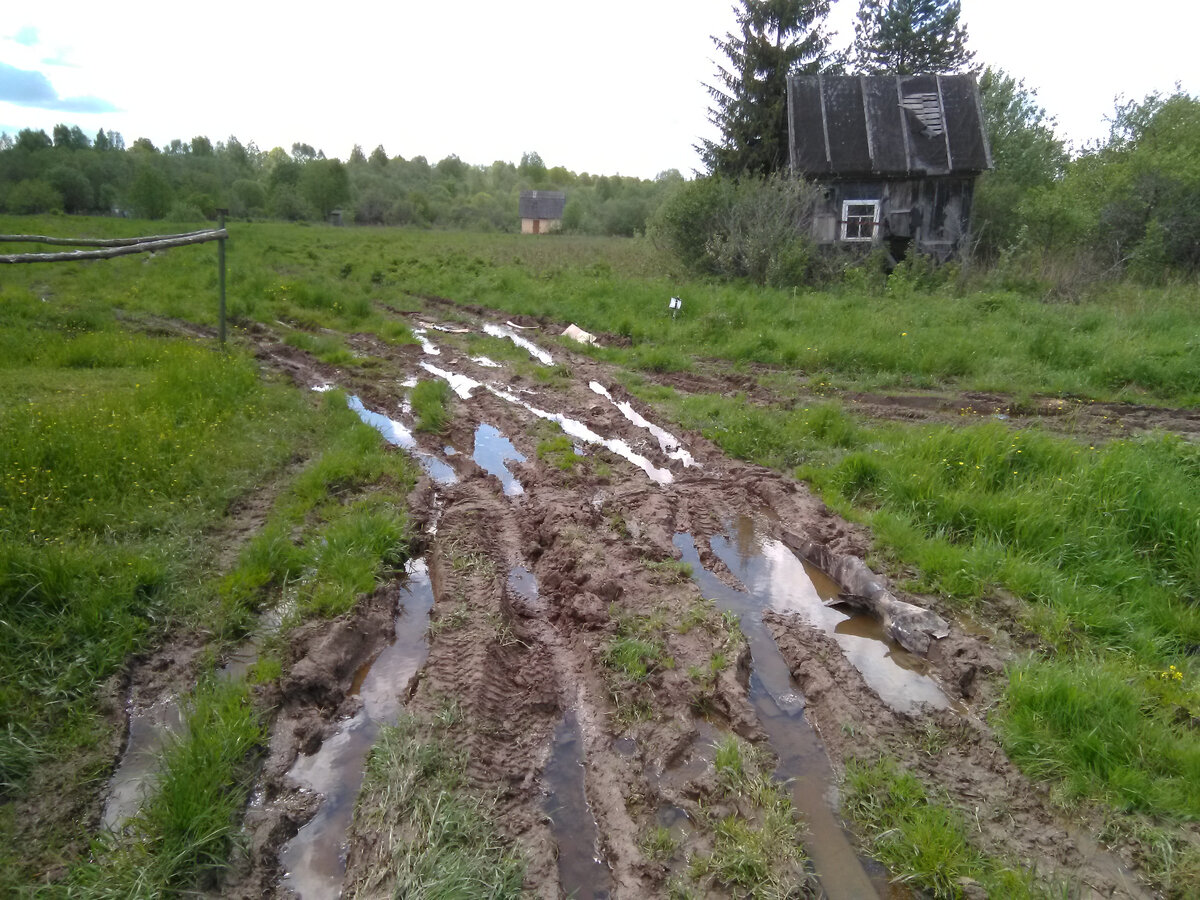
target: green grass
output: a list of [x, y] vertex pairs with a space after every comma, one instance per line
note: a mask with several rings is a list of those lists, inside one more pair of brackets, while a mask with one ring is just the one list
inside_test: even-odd
[[772, 758], [757, 748], [730, 733], [717, 741], [714, 766], [721, 795], [733, 807], [733, 811], [705, 817], [712, 830], [712, 850], [692, 855], [687, 876], [702, 889], [708, 890], [717, 885], [736, 896], [767, 900], [815, 895], [802, 842], [802, 830], [786, 786], [771, 777]]
[[427, 726], [407, 715], [396, 725], [383, 730], [368, 760], [363, 784], [356, 806], [355, 831], [368, 839], [369, 882], [357, 885], [378, 892], [384, 885], [391, 896], [433, 900], [473, 897], [510, 898], [521, 897], [525, 863], [500, 837], [494, 824], [494, 808], [471, 790], [465, 773], [466, 756], [436, 723]]
[[578, 467], [586, 462], [586, 458], [574, 452], [574, 446], [572, 440], [563, 433], [540, 441], [536, 446], [536, 454], [538, 459], [546, 462], [563, 472], [574, 472]]
[[416, 422], [415, 430], [435, 434], [442, 434], [447, 430], [451, 417], [451, 413], [448, 407], [452, 392], [447, 382], [435, 379], [422, 381], [410, 390], [410, 398]]
[[119, 841], [101, 837], [92, 849], [92, 860], [72, 870], [61, 893], [77, 897], [152, 897], [214, 888], [218, 881], [236, 836], [253, 777], [253, 757], [266, 738], [262, 720], [254, 708], [249, 687], [241, 682], [218, 682], [211, 679], [198, 686], [185, 717], [185, 729], [165, 753], [161, 778], [154, 794], [127, 826], [131, 834]]
[[971, 828], [961, 812], [940, 795], [930, 793], [913, 773], [900, 770], [895, 762], [884, 759], [872, 764], [850, 759], [846, 768], [843, 808], [854, 823], [868, 836], [872, 855], [885, 864], [893, 877], [935, 898], [962, 898], [965, 883], [978, 885], [988, 897], [1034, 898], [1066, 895], [1064, 891], [1039, 882], [1034, 872], [1014, 864], [1008, 864], [982, 852], [972, 843]]

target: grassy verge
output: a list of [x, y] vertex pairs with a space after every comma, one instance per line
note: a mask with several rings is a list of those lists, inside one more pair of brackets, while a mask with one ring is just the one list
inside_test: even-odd
[[968, 895], [1013, 898], [1033, 898], [1065, 896], [1065, 891], [1039, 884], [1034, 872], [987, 856], [973, 845], [966, 820], [946, 799], [929, 793], [913, 773], [900, 771], [895, 763], [884, 759], [870, 764], [851, 759], [846, 766], [844, 809], [870, 841], [873, 855], [886, 864], [893, 877], [921, 890], [924, 895], [951, 900]]
[[119, 840], [104, 837], [93, 848], [91, 861], [74, 869], [61, 892], [67, 897], [151, 897], [214, 889], [234, 841], [253, 778], [252, 758], [265, 739], [265, 729], [259, 713], [253, 707], [250, 690], [244, 683], [208, 681], [199, 686], [192, 698], [183, 733], [166, 752], [158, 790], [128, 825], [128, 833]]
[[[108, 777], [110, 725], [101, 712], [97, 689], [126, 666], [127, 660], [184, 627], [218, 643], [244, 635], [270, 588], [287, 585], [301, 615], [332, 614], [346, 609], [357, 593], [371, 589], [381, 564], [402, 564], [406, 524], [400, 499], [413, 473], [403, 456], [382, 449], [377, 435], [334, 399], [315, 411], [310, 399], [283, 385], [264, 382], [251, 359], [193, 343], [129, 333], [121, 328], [113, 297], [118, 281], [99, 278], [95, 267], [68, 266], [63, 270], [38, 269], [48, 282], [31, 291], [6, 278], [0, 310], [0, 366], [7, 388], [0, 400], [0, 839], [0, 893], [72, 862], [88, 837], [72, 817]], [[216, 577], [231, 509], [271, 503], [271, 485], [294, 460], [316, 457], [288, 495], [290, 504], [255, 541], [235, 573], [222, 582]], [[124, 286], [136, 304], [139, 278]], [[292, 538], [311, 524], [311, 535], [297, 545]]]
[[367, 860], [362, 879], [354, 887], [356, 895], [388, 893], [398, 897], [427, 898], [474, 897], [509, 898], [521, 897], [525, 864], [497, 833], [491, 805], [471, 792], [465, 776], [466, 758], [437, 724], [424, 725], [414, 717], [404, 717], [396, 726], [385, 729], [371, 752], [356, 807], [355, 831], [363, 841]]

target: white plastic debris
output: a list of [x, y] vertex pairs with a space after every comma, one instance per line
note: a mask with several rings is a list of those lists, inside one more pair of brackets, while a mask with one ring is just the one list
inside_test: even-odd
[[593, 335], [583, 330], [572, 323], [564, 331], [562, 335], [585, 345], [595, 345], [598, 339]]

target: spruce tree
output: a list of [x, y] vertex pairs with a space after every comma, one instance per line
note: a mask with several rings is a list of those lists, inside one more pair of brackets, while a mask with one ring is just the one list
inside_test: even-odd
[[704, 140], [697, 147], [710, 173], [731, 176], [770, 174], [786, 167], [788, 161], [787, 78], [790, 74], [817, 73], [831, 60], [828, 55], [830, 39], [822, 26], [832, 0], [741, 0], [741, 9], [737, 11], [738, 32], [713, 37], [714, 44], [728, 59], [728, 66], [718, 64], [716, 83], [706, 85], [713, 101], [708, 118], [721, 131], [720, 141]]
[[958, 0], [861, 0], [857, 18], [853, 48], [854, 64], [857, 71], [866, 74], [885, 74], [950, 73], [964, 70], [971, 64], [974, 54], [966, 48], [967, 34], [966, 26], [960, 22], [961, 4]]

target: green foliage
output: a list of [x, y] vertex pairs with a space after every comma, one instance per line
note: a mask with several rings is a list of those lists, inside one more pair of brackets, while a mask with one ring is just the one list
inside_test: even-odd
[[415, 430], [437, 434], [443, 434], [449, 425], [451, 414], [448, 406], [452, 392], [448, 384], [440, 379], [431, 379], [419, 382], [411, 391], [410, 400], [416, 421]]
[[975, 55], [966, 48], [967, 33], [965, 24], [960, 23], [961, 0], [860, 0], [852, 50], [855, 70], [867, 74], [896, 74], [903, 75], [958, 72], [968, 69]]
[[978, 252], [985, 258], [994, 259], [999, 252], [1015, 245], [1023, 233], [1022, 205], [1033, 192], [1050, 188], [1065, 170], [1068, 160], [1064, 142], [1054, 134], [1054, 120], [1038, 105], [1036, 91], [1002, 70], [989, 68], [983, 72], [979, 83], [985, 123], [995, 169], [982, 175], [977, 185], [974, 201], [972, 229], [978, 239]]
[[930, 795], [914, 773], [901, 770], [895, 762], [886, 758], [870, 764], [851, 758], [846, 764], [844, 808], [851, 819], [870, 836], [872, 855], [884, 863], [894, 877], [928, 892], [929, 896], [954, 900], [963, 896], [964, 884], [977, 884], [987, 897], [1032, 898], [1057, 896], [1055, 886], [1040, 885], [1029, 870], [985, 855], [972, 844], [973, 827], [969, 827], [965, 816], [942, 796]]
[[708, 118], [721, 132], [720, 142], [703, 138], [698, 148], [709, 173], [732, 177], [769, 175], [784, 170], [788, 160], [787, 76], [794, 74], [819, 72], [828, 62], [829, 37], [822, 26], [832, 4], [827, 0], [741, 0], [735, 10], [739, 32], [712, 38], [716, 47], [728, 61], [728, 66], [718, 65], [714, 84], [706, 85], [713, 102]]
[[1200, 270], [1200, 153], [1200, 100], [1179, 91], [1168, 98], [1154, 93], [1140, 103], [1128, 102], [1118, 107], [1109, 140], [1071, 162], [1060, 182], [1029, 194], [1020, 207], [1026, 222], [1025, 247], [1050, 248], [1060, 251], [1085, 251], [1107, 268], [1126, 269], [1146, 283], [1162, 282], [1170, 272], [1190, 274]]
[[810, 263], [816, 251], [807, 237], [820, 193], [815, 185], [777, 174], [764, 178], [745, 177], [736, 182], [716, 176], [678, 184], [661, 204], [649, 228], [655, 239], [694, 271], [736, 277], [746, 277], [758, 283], [780, 286], [805, 283], [810, 277]]

